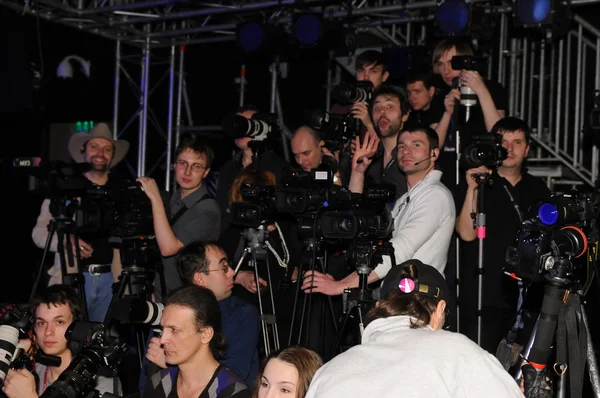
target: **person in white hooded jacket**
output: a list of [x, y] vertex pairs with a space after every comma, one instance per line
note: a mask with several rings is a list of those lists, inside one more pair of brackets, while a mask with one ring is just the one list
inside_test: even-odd
[[448, 289], [443, 277], [436, 269], [417, 260], [410, 260], [392, 268], [385, 278], [381, 290], [381, 299], [366, 315], [366, 327], [362, 336], [362, 343], [335, 357], [316, 372], [305, 398], [324, 397], [330, 398], [367, 397], [385, 398], [390, 397], [476, 397], [497, 398], [523, 397], [520, 387], [510, 374], [506, 372], [497, 359], [463, 335], [443, 330]]

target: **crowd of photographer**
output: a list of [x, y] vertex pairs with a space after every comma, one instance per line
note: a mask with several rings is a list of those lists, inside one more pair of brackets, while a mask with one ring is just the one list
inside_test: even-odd
[[[18, 365], [10, 360], [0, 367], [4, 393], [9, 397], [106, 397], [131, 389], [133, 394], [155, 398], [195, 397], [210, 398], [275, 397], [290, 393], [296, 397], [379, 396], [521, 396], [542, 379], [527, 367], [525, 384], [519, 385], [507, 370], [517, 364], [497, 360], [515, 345], [527, 343], [538, 315], [547, 310], [538, 276], [549, 261], [536, 249], [551, 247], [558, 263], [561, 254], [582, 248], [586, 236], [573, 228], [556, 235], [530, 227], [531, 211], [552, 197], [544, 182], [528, 173], [525, 165], [532, 133], [525, 121], [506, 115], [507, 95], [503, 87], [480, 76], [481, 59], [475, 56], [468, 40], [444, 39], [434, 49], [430, 72], [423, 68], [405, 75], [404, 87], [393, 86], [384, 54], [366, 50], [356, 57], [356, 82], [339, 84], [332, 93], [335, 104], [328, 111], [313, 110], [291, 136], [292, 165], [273, 149], [277, 138], [276, 120], [247, 105], [224, 119], [223, 128], [238, 149], [220, 170], [214, 197], [205, 184], [216, 156], [209, 143], [195, 134], [182, 136], [175, 151], [174, 171], [176, 190], [164, 193], [149, 176], [128, 183], [109, 171], [124, 158], [130, 145], [113, 137], [106, 123], [71, 137], [69, 151], [76, 163], [87, 164], [75, 195], [45, 199], [32, 235], [36, 245], [57, 254], [37, 297], [28, 305], [30, 326], [0, 313], [0, 332], [5, 331], [36, 367]], [[116, 368], [128, 348], [139, 351], [139, 372], [125, 375]], [[129, 341], [121, 326], [130, 324], [146, 333]], [[587, 215], [569, 215], [560, 222], [583, 221]], [[458, 326], [449, 320], [461, 306]], [[460, 280], [460, 296], [456, 295], [455, 280]]]

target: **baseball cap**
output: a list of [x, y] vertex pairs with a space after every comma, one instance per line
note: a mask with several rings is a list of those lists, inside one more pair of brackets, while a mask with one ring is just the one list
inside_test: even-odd
[[[438, 299], [448, 301], [449, 294], [447, 284], [445, 279], [439, 271], [433, 267], [415, 259], [411, 259], [393, 267], [386, 275], [382, 284], [380, 291], [381, 298], [385, 298], [391, 292], [400, 290], [405, 293], [417, 292], [425, 294]], [[403, 270], [410, 264], [415, 265], [417, 272], [415, 279], [410, 278], [408, 273]]]

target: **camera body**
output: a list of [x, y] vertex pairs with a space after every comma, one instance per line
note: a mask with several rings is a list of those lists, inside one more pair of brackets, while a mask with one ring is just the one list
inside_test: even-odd
[[451, 58], [451, 65], [452, 69], [456, 71], [460, 70], [483, 71], [488, 63], [488, 59], [485, 57], [480, 57], [464, 55], [460, 56], [456, 55]]
[[[537, 282], [543, 281], [546, 276], [553, 277], [569, 278], [581, 283], [581, 277], [576, 271], [584, 267], [587, 259], [588, 248], [594, 246], [592, 241], [597, 236], [595, 215], [591, 195], [572, 191], [568, 193], [553, 195], [547, 200], [533, 204], [529, 210], [529, 217], [521, 226], [516, 236], [514, 244], [508, 248], [506, 254], [507, 270], [518, 277], [528, 281]], [[559, 261], [565, 258], [569, 261]]]
[[259, 186], [248, 184], [244, 184], [241, 188], [241, 192], [244, 202], [235, 202], [230, 205], [230, 223], [249, 228], [256, 228], [270, 221], [275, 212], [275, 186]]
[[502, 162], [507, 158], [508, 154], [507, 150], [502, 145], [502, 135], [498, 133], [486, 133], [482, 134], [474, 135], [470, 144], [466, 146], [462, 153], [461, 160], [466, 167], [471, 168], [476, 168], [481, 166], [485, 166], [491, 169], [494, 169], [501, 166]]

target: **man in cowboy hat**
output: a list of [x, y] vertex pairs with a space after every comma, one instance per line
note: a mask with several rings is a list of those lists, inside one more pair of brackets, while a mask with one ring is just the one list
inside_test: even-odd
[[[78, 242], [71, 236], [73, 257], [77, 266], [67, 269], [67, 263], [64, 269], [68, 275], [77, 274], [81, 268], [85, 282], [85, 294], [89, 321], [103, 321], [112, 298], [112, 285], [117, 279], [121, 270], [119, 251], [109, 244], [109, 232], [104, 228], [93, 230], [84, 225], [78, 232]], [[72, 135], [68, 144], [68, 149], [73, 160], [78, 163], [90, 163], [90, 169], [83, 174], [89, 182], [90, 188], [102, 186], [111, 191], [118, 189], [123, 186], [123, 181], [114, 174], [109, 171], [123, 159], [129, 150], [128, 141], [114, 139], [108, 125], [100, 122], [88, 133], [83, 132]], [[49, 234], [48, 226], [53, 218], [50, 208], [51, 201], [47, 198], [43, 201], [40, 214], [32, 233], [34, 243], [40, 248], [44, 248]], [[56, 252], [54, 264], [47, 272], [50, 276], [49, 285], [75, 283], [73, 278], [65, 278], [58, 250], [58, 237], [54, 235], [50, 244], [50, 250]], [[86, 195], [81, 198], [80, 209], [96, 209], [102, 206], [108, 206], [107, 202], [97, 203]], [[77, 249], [79, 249], [79, 261], [77, 261]]]

